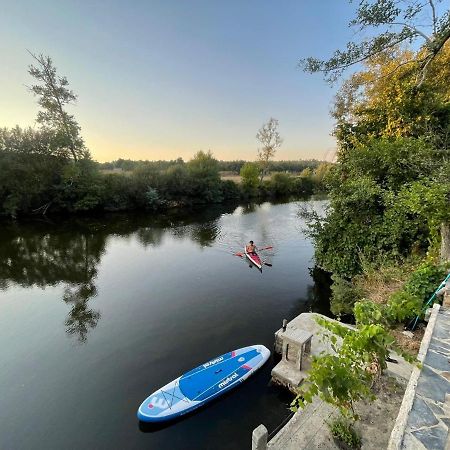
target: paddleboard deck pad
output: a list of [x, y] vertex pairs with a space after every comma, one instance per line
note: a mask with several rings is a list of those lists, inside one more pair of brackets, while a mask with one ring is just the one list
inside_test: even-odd
[[184, 374], [153, 393], [140, 405], [137, 414], [139, 420], [145, 422], [160, 422], [170, 420], [185, 414], [201, 406], [235, 387], [245, 380], [264, 364], [270, 356], [270, 352], [264, 345], [254, 345], [235, 350], [215, 358]]

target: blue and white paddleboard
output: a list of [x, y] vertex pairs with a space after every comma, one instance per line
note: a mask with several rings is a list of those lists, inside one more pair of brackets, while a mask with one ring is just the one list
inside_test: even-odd
[[159, 422], [169, 420], [190, 412], [240, 384], [264, 364], [270, 356], [270, 352], [264, 345], [254, 345], [233, 351], [213, 359], [188, 372], [151, 394], [140, 406], [137, 413], [138, 419], [145, 422]]

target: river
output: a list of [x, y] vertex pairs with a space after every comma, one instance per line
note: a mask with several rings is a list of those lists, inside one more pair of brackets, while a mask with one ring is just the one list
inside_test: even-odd
[[[180, 449], [246, 449], [251, 447], [251, 430], [263, 422], [271, 432], [287, 415], [291, 395], [269, 383], [273, 358], [256, 374], [232, 392], [174, 423], [156, 428], [139, 424], [136, 415], [137, 406], [152, 392], [183, 373], [210, 359], [233, 349], [253, 344], [263, 344], [272, 350], [275, 333], [284, 318], [290, 319], [303, 311], [327, 312], [327, 289], [319, 271], [313, 271], [313, 246], [303, 231], [304, 224], [297, 214], [301, 205], [322, 210], [325, 200], [309, 200], [277, 204], [267, 203], [236, 206], [215, 206], [200, 210], [174, 211], [160, 216], [115, 214], [99, 218], [52, 219], [0, 224], [0, 449], [7, 449]], [[267, 264], [261, 272], [235, 255], [250, 238], [259, 246], [270, 245], [274, 248], [260, 253]]]

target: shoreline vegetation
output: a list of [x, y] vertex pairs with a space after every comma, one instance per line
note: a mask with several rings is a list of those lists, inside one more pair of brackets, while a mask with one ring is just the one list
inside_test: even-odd
[[349, 26], [370, 31], [370, 38], [361, 39], [357, 33], [344, 50], [338, 50], [326, 61], [310, 58], [300, 61], [304, 70], [311, 73], [321, 72], [328, 81], [336, 81], [346, 69], [358, 63], [356, 71], [341, 83], [331, 112], [335, 122], [334, 134], [338, 145], [337, 160], [324, 179], [329, 197], [329, 205], [324, 217], [313, 211], [302, 211], [302, 216], [309, 222], [309, 233], [315, 243], [315, 264], [332, 275], [331, 310], [336, 316], [351, 316], [355, 324], [353, 331], [337, 323], [320, 322], [327, 330], [335, 353], [313, 357], [307, 385], [301, 388], [292, 408], [303, 408], [317, 397], [337, 408], [342, 416], [329, 424], [333, 437], [346, 448], [361, 448], [361, 440], [354, 431], [359, 415], [355, 405], [362, 401], [372, 402], [378, 394], [375, 389], [386, 369], [390, 352], [395, 351], [414, 364], [422, 332], [424, 313], [433, 294], [443, 281], [450, 265], [450, 14], [448, 10], [437, 13], [434, 2], [419, 2], [413, 7], [406, 1], [382, 0], [362, 0]]
[[27, 89], [38, 99], [37, 128], [0, 128], [0, 217], [17, 218], [32, 215], [44, 215], [56, 213], [68, 215], [87, 212], [146, 210], [154, 212], [176, 207], [220, 203], [233, 200], [266, 199], [291, 196], [307, 196], [324, 190], [323, 180], [332, 164], [315, 160], [299, 161], [272, 161], [276, 153], [283, 141], [278, 131], [278, 121], [272, 117], [257, 132], [256, 139], [259, 143], [256, 162], [236, 161], [217, 161], [210, 151], [198, 151], [187, 163], [180, 158], [172, 161], [136, 161], [120, 159], [110, 163], [98, 163], [92, 159], [81, 135], [81, 128], [73, 115], [66, 109], [77, 100], [77, 95], [70, 89], [67, 78], [59, 75], [50, 57], [30, 53], [33, 63], [27, 71], [36, 82]]
[[[38, 130], [16, 128], [12, 129], [0, 129], [0, 217], [8, 218], [60, 214], [65, 215], [139, 210], [153, 212], [160, 212], [172, 208], [223, 203], [233, 201], [260, 201], [292, 196], [303, 197], [324, 192], [323, 179], [331, 164], [317, 161], [288, 161], [270, 162], [268, 172], [260, 182], [258, 164], [241, 161], [230, 162], [217, 161], [210, 152], [199, 151], [190, 161], [185, 162], [180, 158], [174, 161], [139, 161], [121, 160], [111, 163], [98, 163], [87, 157], [75, 161], [39, 151], [38, 142], [46, 150], [51, 145]], [[245, 174], [245, 167], [253, 169], [253, 173]], [[221, 172], [222, 167], [230, 170]]]

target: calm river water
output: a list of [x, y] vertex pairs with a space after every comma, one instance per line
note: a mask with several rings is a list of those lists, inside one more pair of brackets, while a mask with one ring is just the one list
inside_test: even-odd
[[[77, 218], [63, 222], [55, 220], [0, 225], [0, 449], [7, 449], [208, 449], [250, 449], [252, 429], [263, 422], [271, 432], [287, 415], [290, 396], [282, 390], [270, 385], [270, 371], [275, 362], [272, 358], [259, 372], [229, 394], [179, 421], [159, 429], [140, 425], [136, 417], [137, 406], [153, 391], [190, 369], [214, 357], [236, 348], [259, 343], [272, 349], [275, 332], [285, 318], [290, 319], [304, 310], [326, 311], [327, 292], [320, 273], [311, 271], [313, 250], [310, 240], [302, 232], [303, 223], [297, 216], [301, 204], [322, 210], [324, 200], [278, 204], [211, 207], [205, 210], [176, 212], [155, 219], [148, 215], [113, 215], [99, 219]], [[264, 266], [262, 274], [234, 255], [250, 238], [258, 245], [273, 245], [273, 250], [263, 252], [264, 259], [273, 267]]]

